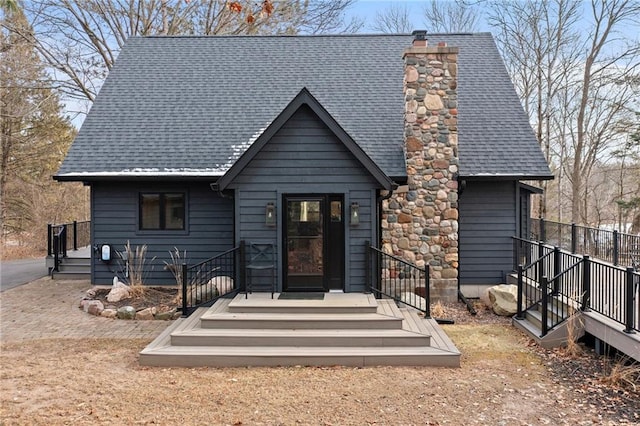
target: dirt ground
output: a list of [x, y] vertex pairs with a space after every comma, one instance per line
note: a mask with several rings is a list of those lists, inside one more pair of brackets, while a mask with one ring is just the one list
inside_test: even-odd
[[461, 369], [389, 367], [363, 368], [330, 367], [242, 368], [159, 368], [138, 366], [138, 353], [149, 341], [130, 339], [62, 339], [4, 343], [0, 347], [0, 425], [35, 424], [60, 425], [108, 424], [125, 425], [136, 424], [295, 425], [541, 425], [640, 424], [640, 393], [604, 385], [601, 378], [606, 362], [590, 354], [575, 360], [566, 358], [558, 351], [544, 351], [534, 346], [505, 320], [483, 310], [474, 318], [459, 306], [446, 306], [442, 316], [456, 319], [456, 324], [443, 327], [463, 353]]

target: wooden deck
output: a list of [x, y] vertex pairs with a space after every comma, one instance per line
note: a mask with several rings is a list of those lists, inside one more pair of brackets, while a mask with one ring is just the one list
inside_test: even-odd
[[90, 245], [85, 247], [82, 247], [77, 250], [68, 250], [66, 257], [62, 258], [59, 267], [59, 272], [52, 272], [54, 265], [54, 258], [51, 256], [47, 256], [45, 260], [47, 267], [52, 274], [52, 278], [57, 279], [90, 279], [91, 275], [91, 249]]
[[222, 299], [210, 308], [200, 308], [188, 318], [179, 319], [139, 354], [141, 365], [166, 366], [205, 366], [222, 367], [245, 366], [328, 365], [363, 366], [386, 365], [412, 365], [460, 367], [460, 353], [436, 322], [419, 317], [415, 311], [397, 307], [392, 300], [376, 300], [372, 295], [326, 293], [324, 300], [285, 300], [271, 299], [270, 294], [253, 293], [247, 300], [242, 293], [233, 299]]
[[[586, 332], [592, 335], [604, 343], [613, 347], [640, 363], [640, 334], [637, 330], [631, 333], [624, 333], [625, 326], [599, 313], [592, 310], [581, 312], [579, 304], [572, 299], [564, 296], [555, 299], [555, 303], [561, 303], [568, 307], [565, 311], [577, 312], [578, 318], [570, 325], [566, 320], [550, 330], [546, 336], [541, 337], [541, 316], [539, 310], [532, 309], [526, 312], [526, 316], [524, 320], [513, 319], [513, 324], [526, 333], [540, 345], [546, 348], [556, 347], [565, 345], [569, 334], [568, 327], [575, 327], [572, 331], [573, 336], [582, 337]], [[552, 302], [549, 316], [554, 315]], [[640, 295], [637, 290], [636, 300]], [[598, 297], [598, 292], [591, 296]], [[635, 311], [636, 318], [640, 313]], [[537, 286], [533, 282], [529, 285]], [[638, 306], [636, 301], [634, 307]]]

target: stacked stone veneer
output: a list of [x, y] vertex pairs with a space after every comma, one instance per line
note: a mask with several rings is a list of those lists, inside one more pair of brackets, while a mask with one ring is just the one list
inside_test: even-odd
[[430, 285], [432, 298], [455, 302], [457, 295], [458, 261], [458, 184], [456, 177], [458, 170], [457, 121], [457, 49], [441, 44], [436, 47], [427, 47], [426, 40], [417, 41], [404, 52], [405, 135], [404, 135], [408, 185], [400, 188], [387, 200], [383, 202], [382, 238], [384, 251], [399, 256], [420, 267], [430, 266]]

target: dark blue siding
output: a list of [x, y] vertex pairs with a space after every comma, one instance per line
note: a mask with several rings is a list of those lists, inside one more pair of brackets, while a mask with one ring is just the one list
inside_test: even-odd
[[[306, 105], [293, 115], [235, 179], [229, 187], [236, 189], [236, 201], [237, 239], [252, 242], [272, 243], [282, 248], [282, 194], [344, 194], [346, 230], [345, 264], [346, 268], [345, 279], [346, 291], [361, 291], [365, 290], [364, 241], [374, 241], [377, 228], [377, 210], [375, 206], [375, 198], [379, 184], [333, 133]], [[278, 227], [265, 226], [265, 207], [268, 202], [276, 203]], [[348, 224], [348, 206], [353, 202], [360, 203], [360, 225], [352, 228]], [[277, 278], [278, 285], [282, 286], [282, 269], [281, 250], [277, 252], [279, 262]]]
[[[171, 261], [169, 254], [176, 247], [182, 252], [186, 250], [189, 264], [197, 263], [233, 247], [233, 201], [222, 198], [212, 191], [207, 183], [94, 183], [92, 187], [92, 222], [93, 244], [111, 244], [115, 251], [122, 252], [128, 240], [133, 250], [137, 246], [147, 245], [146, 266], [145, 270], [146, 276], [145, 283], [156, 285], [176, 283], [172, 274], [164, 269], [165, 263]], [[187, 197], [186, 224], [184, 231], [138, 231], [138, 201], [140, 192], [185, 192]], [[116, 274], [123, 278], [123, 263], [115, 260], [108, 265], [95, 258], [93, 262], [92, 280], [94, 284], [110, 284]]]
[[505, 276], [512, 268], [512, 237], [517, 235], [516, 187], [517, 183], [512, 181], [500, 182], [471, 182], [467, 183], [459, 201], [460, 275], [460, 284], [497, 284], [504, 283]]

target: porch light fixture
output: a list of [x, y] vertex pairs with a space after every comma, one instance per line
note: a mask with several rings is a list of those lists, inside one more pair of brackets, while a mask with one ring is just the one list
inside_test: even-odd
[[270, 202], [266, 204], [265, 219], [265, 224], [268, 226], [275, 226], [276, 224], [276, 212], [274, 203]]
[[350, 208], [350, 224], [351, 226], [355, 226], [359, 225], [360, 219], [359, 208], [359, 204], [356, 202], [352, 202]]

